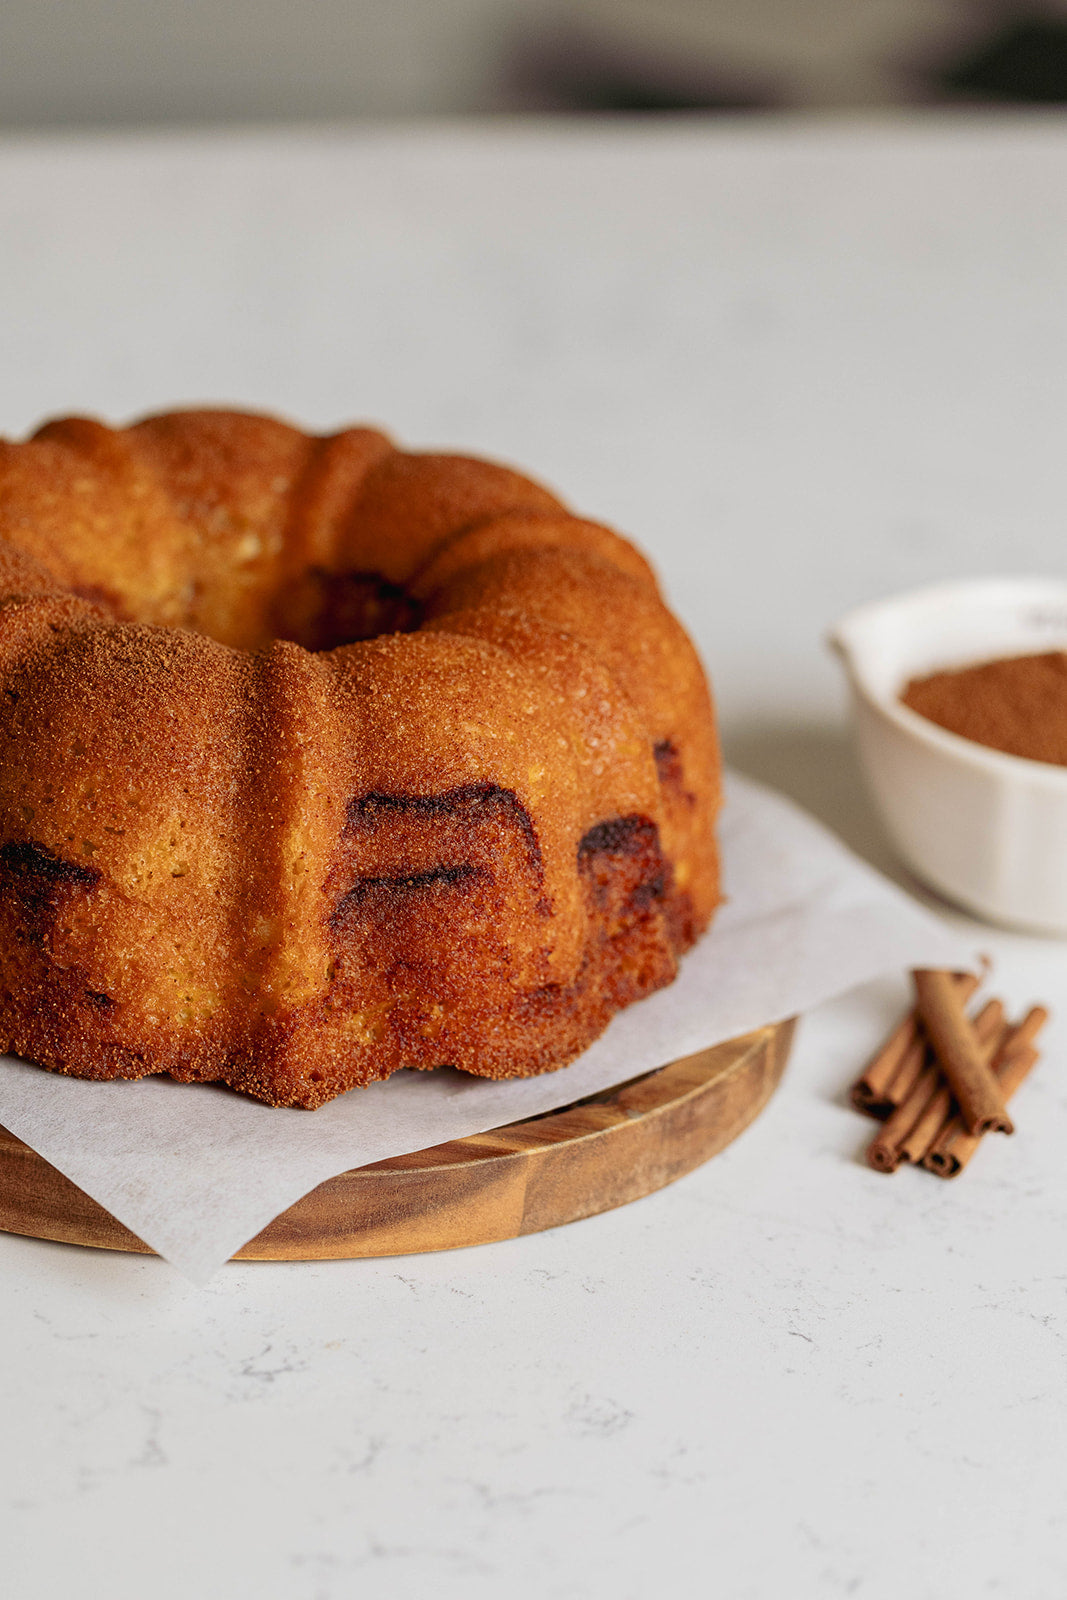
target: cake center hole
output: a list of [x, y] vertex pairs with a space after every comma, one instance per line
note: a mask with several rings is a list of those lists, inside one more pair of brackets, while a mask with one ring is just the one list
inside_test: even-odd
[[312, 651], [322, 651], [385, 634], [416, 631], [422, 619], [422, 608], [403, 587], [377, 573], [360, 571], [338, 573], [312, 568], [278, 600], [275, 632], [277, 637], [291, 640]]

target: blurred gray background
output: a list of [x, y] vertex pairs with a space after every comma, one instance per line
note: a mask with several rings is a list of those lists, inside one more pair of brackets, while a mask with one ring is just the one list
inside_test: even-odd
[[717, 110], [1067, 101], [1067, 0], [653, 0], [0, 0], [0, 127], [25, 128], [543, 112]]

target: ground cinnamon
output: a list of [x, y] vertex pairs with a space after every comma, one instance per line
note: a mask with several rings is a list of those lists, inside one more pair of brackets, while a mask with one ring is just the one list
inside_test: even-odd
[[900, 697], [905, 706], [949, 731], [977, 743], [1017, 756], [1067, 767], [1067, 652], [1062, 651], [992, 660], [955, 670], [943, 671], [911, 680]]

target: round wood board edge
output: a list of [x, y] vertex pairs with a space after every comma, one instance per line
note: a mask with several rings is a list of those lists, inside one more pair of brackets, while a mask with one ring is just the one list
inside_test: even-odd
[[[567, 1107], [531, 1119], [339, 1174], [316, 1187], [273, 1221], [233, 1257], [240, 1260], [313, 1260], [421, 1253], [514, 1238], [615, 1208], [666, 1186], [725, 1148], [757, 1117], [778, 1084], [789, 1055], [796, 1021], [790, 1019], [704, 1050]], [[152, 1254], [150, 1248], [23, 1142], [0, 1127], [0, 1231], [91, 1247]]]

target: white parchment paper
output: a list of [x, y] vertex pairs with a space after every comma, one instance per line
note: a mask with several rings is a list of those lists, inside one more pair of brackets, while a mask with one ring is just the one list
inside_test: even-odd
[[353, 1091], [312, 1113], [272, 1109], [215, 1086], [181, 1085], [157, 1077], [136, 1082], [93, 1083], [57, 1076], [13, 1058], [0, 1058], [0, 1123], [46, 1158], [186, 1276], [202, 1283], [264, 1225], [319, 1183], [344, 1170], [542, 1113], [769, 1022], [795, 1015], [886, 970], [973, 963], [975, 953], [943, 924], [844, 848], [835, 837], [791, 803], [746, 779], [732, 776], [721, 828], [727, 901], [708, 936], [686, 958], [675, 984], [620, 1014], [601, 1038], [571, 1066], [543, 1077], [497, 1084], [451, 1071], [399, 1073], [386, 1082]]

